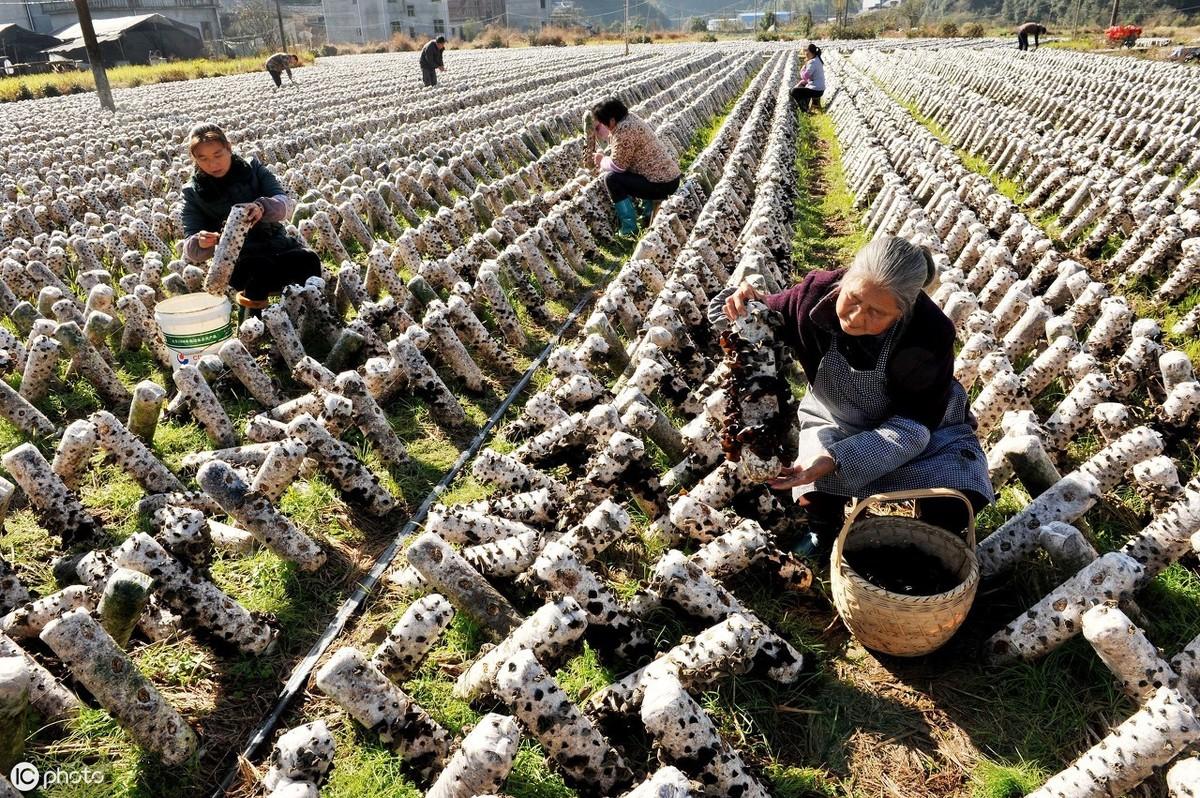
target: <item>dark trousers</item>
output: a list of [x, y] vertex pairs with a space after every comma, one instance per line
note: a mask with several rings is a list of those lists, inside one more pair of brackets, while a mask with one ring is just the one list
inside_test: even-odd
[[319, 256], [312, 250], [302, 247], [294, 248], [240, 258], [230, 279], [230, 285], [242, 292], [248, 300], [267, 300], [271, 295], [280, 293], [284, 287], [295, 284], [302, 285], [310, 277], [321, 275], [321, 262]]
[[801, 110], [808, 111], [811, 103], [815, 103], [816, 107], [820, 108], [820, 99], [823, 94], [823, 90], [819, 91], [805, 86], [796, 86], [791, 89], [791, 97], [799, 106]]
[[1028, 50], [1029, 43], [1027, 34], [1022, 33], [1018, 33], [1018, 48], [1020, 51], [1024, 51]]
[[437, 86], [437, 77], [436, 70], [431, 68], [422, 67], [422, 74], [423, 84], [426, 86]]
[[605, 185], [614, 203], [619, 202], [627, 198], [634, 198], [655, 201], [665, 200], [669, 197], [678, 189], [680, 182], [680, 177], [668, 182], [654, 182], [639, 174], [631, 172], [607, 172], [604, 176]]
[[[846, 497], [815, 491], [805, 495], [808, 502], [805, 507], [811, 530], [825, 543], [831, 543], [844, 525], [846, 508], [850, 500]], [[962, 533], [968, 525], [968, 517], [965, 506], [958, 499], [937, 497], [916, 501], [918, 519], [958, 534]], [[976, 512], [984, 508], [988, 503], [981, 495], [969, 490], [964, 492]]]
[[281, 87], [282, 83], [282, 72], [272, 70], [268, 70], [268, 71], [274, 82], [277, 88]]

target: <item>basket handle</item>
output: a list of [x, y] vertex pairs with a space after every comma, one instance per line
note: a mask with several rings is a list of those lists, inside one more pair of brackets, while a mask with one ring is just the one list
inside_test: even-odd
[[963, 502], [967, 509], [969, 519], [966, 536], [966, 543], [972, 550], [976, 547], [975, 516], [973, 506], [968, 498], [961, 492], [950, 488], [928, 488], [881, 493], [873, 495], [855, 502], [840, 532], [832, 553], [831, 568], [836, 570], [841, 566], [845, 541], [853, 524], [864, 511], [879, 504], [925, 498], [956, 498]]

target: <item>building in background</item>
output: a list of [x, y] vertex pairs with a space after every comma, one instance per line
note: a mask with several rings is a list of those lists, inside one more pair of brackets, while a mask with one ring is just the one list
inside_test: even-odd
[[[102, 20], [156, 14], [196, 29], [206, 43], [222, 37], [222, 31], [218, 11], [218, 0], [87, 0], [98, 29]], [[12, 22], [39, 33], [50, 34], [77, 23], [78, 17], [72, 0], [52, 0], [48, 2], [37, 2], [0, 4], [0, 23]]]
[[389, 14], [390, 0], [323, 0], [322, 5], [327, 41], [331, 43], [356, 43], [379, 42], [390, 39], [392, 31]]
[[12, 64], [28, 63], [35, 61], [45, 61], [48, 57], [42, 52], [47, 49], [63, 43], [58, 38], [45, 34], [34, 32], [16, 23], [0, 24], [0, 59], [8, 59], [10, 69]]
[[[152, 57], [185, 59], [203, 57], [205, 53], [205, 46], [198, 29], [157, 14], [145, 14], [114, 18], [94, 19], [94, 28], [104, 62], [109, 65], [124, 63], [149, 64]], [[64, 43], [50, 48], [46, 52], [77, 60], [88, 60], [80, 26], [77, 22], [53, 34]]]
[[741, 25], [743, 30], [755, 30], [761, 27], [769, 14], [773, 13], [776, 25], [783, 25], [790, 22], [792, 17], [791, 13], [787, 11], [763, 12], [765, 11], [743, 11], [737, 13], [737, 18]]
[[550, 18], [550, 0], [506, 0], [506, 16], [508, 26], [523, 30], [537, 30], [549, 24]]
[[443, 35], [449, 38], [469, 38], [492, 23], [523, 29], [539, 29], [550, 22], [550, 0], [496, 0], [322, 0], [321, 6], [328, 43], [364, 43], [385, 41], [395, 34], [423, 40]]

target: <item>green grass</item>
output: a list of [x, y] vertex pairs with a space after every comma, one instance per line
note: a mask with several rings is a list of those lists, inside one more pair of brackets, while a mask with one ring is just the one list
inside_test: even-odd
[[983, 760], [977, 765], [972, 774], [972, 798], [1019, 798], [1036, 789], [1045, 779], [1047, 774], [1039, 769], [1023, 762], [1013, 765], [1009, 765]]
[[835, 780], [831, 779], [828, 773], [822, 769], [812, 768], [786, 767], [776, 764], [767, 768], [767, 775], [772, 787], [772, 795], [776, 798], [837, 798], [840, 793]]
[[614, 681], [615, 677], [614, 672], [602, 663], [595, 649], [589, 644], [585, 643], [580, 654], [574, 657], [555, 674], [555, 678], [571, 700], [577, 702]]
[[691, 142], [680, 158], [680, 170], [685, 173], [702, 151], [709, 146], [713, 138], [722, 126], [741, 94], [753, 79], [755, 75], [751, 75], [736, 96], [728, 102], [724, 108], [703, 127], [694, 133]]
[[862, 212], [854, 206], [855, 198], [848, 189], [841, 163], [841, 147], [836, 137], [832, 120], [827, 114], [800, 114], [798, 122], [796, 168], [799, 187], [808, 189], [797, 192], [794, 210], [795, 228], [792, 251], [793, 270], [797, 276], [815, 269], [834, 269], [848, 266], [854, 255], [870, 238], [861, 225]]
[[[174, 82], [204, 78], [264, 71], [264, 58], [257, 57], [218, 59], [201, 58], [154, 65], [131, 65], [114, 67], [106, 70], [111, 88], [127, 88], [150, 84]], [[0, 103], [41, 97], [49, 97], [93, 91], [95, 87], [93, 73], [89, 70], [66, 73], [33, 75], [0, 78]], [[270, 80], [264, 73], [264, 80]]]

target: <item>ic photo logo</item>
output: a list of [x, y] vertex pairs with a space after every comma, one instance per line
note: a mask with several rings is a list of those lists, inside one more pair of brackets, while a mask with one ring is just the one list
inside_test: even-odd
[[49, 770], [43, 773], [33, 764], [26, 762], [20, 762], [13, 767], [9, 775], [9, 780], [18, 791], [27, 792], [57, 785], [100, 784], [104, 783], [104, 775], [102, 771], [92, 769], [86, 766], [71, 770], [61, 769]]
[[10, 773], [10, 781], [16, 789], [24, 792], [31, 791], [40, 785], [40, 774], [38, 768], [32, 764], [27, 762], [20, 762], [13, 767]]

